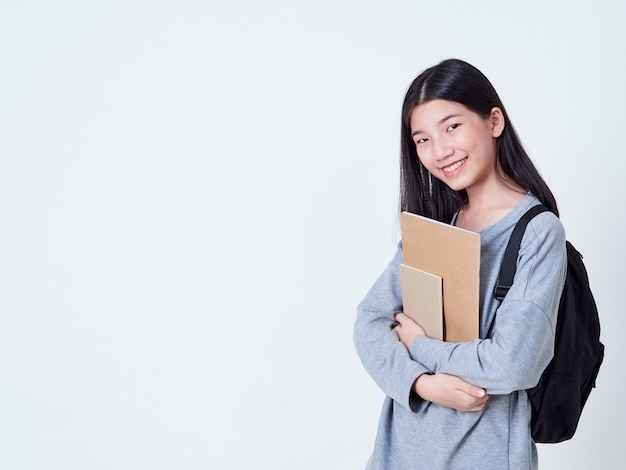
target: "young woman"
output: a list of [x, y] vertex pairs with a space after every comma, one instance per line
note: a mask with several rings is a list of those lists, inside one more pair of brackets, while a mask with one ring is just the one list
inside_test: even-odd
[[[480, 340], [453, 344], [426, 337], [423, 329], [403, 313], [398, 267], [402, 260], [402, 246], [357, 309], [354, 331], [355, 346], [364, 366], [386, 396], [368, 469], [400, 470], [405, 469], [537, 469], [537, 452], [530, 433], [531, 408], [525, 390], [534, 386], [552, 357], [557, 310], [566, 272], [565, 236], [553, 195], [524, 150], [501, 101], [490, 82], [478, 69], [463, 61], [451, 59], [423, 71], [409, 87], [403, 104], [401, 135], [401, 209], [481, 233], [480, 306]], [[522, 239], [514, 285], [501, 303], [492, 294], [507, 241], [515, 224], [528, 208], [541, 203], [550, 209], [531, 220]]]

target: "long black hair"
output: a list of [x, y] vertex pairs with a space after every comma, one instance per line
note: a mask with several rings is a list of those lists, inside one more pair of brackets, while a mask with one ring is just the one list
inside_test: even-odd
[[440, 99], [459, 103], [485, 119], [489, 116], [492, 108], [497, 107], [502, 110], [505, 124], [504, 130], [497, 140], [496, 172], [500, 168], [503, 174], [498, 175], [515, 183], [535, 196], [556, 215], [559, 215], [556, 201], [552, 193], [525, 151], [518, 136], [496, 91], [485, 75], [472, 65], [457, 59], [448, 59], [422, 72], [411, 84], [406, 94], [402, 108], [400, 210], [407, 211], [449, 223], [455, 212], [459, 210], [467, 200], [466, 190], [455, 191], [429, 173], [420, 162], [411, 133], [410, 116], [415, 107], [431, 100]]

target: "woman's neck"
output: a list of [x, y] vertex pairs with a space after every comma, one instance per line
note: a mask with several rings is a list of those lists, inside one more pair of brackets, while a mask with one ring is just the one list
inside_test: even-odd
[[480, 188], [480, 190], [473, 191], [468, 188], [468, 200], [460, 212], [457, 220], [456, 225], [462, 228], [476, 232], [479, 232], [496, 223], [513, 210], [518, 203], [528, 192], [517, 185], [505, 183], [501, 180], [498, 184]]

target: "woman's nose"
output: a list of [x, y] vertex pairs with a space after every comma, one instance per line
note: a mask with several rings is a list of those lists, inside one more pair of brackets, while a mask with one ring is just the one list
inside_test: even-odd
[[441, 139], [437, 139], [434, 143], [433, 141], [434, 147], [434, 155], [436, 160], [443, 160], [452, 154], [453, 150], [447, 139], [443, 138]]

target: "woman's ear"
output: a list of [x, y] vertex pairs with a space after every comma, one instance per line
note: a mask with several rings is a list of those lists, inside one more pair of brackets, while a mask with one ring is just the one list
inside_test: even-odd
[[500, 137], [500, 136], [504, 130], [505, 126], [505, 122], [504, 117], [502, 110], [498, 107], [492, 108], [490, 113], [490, 117], [489, 117], [492, 130], [492, 136], [495, 138]]

